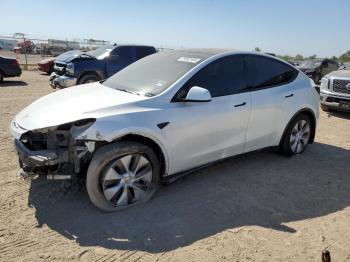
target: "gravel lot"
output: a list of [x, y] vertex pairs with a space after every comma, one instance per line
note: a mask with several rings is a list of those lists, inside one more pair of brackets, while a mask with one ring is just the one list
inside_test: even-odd
[[62, 183], [42, 180], [21, 181], [15, 176], [18, 169], [17, 161], [8, 129], [9, 123], [16, 113], [36, 99], [53, 91], [48, 84], [48, 76], [35, 71], [26, 72], [19, 78], [9, 79], [0, 86], [0, 141], [1, 145], [0, 156], [0, 261], [181, 261], [212, 261], [217, 260], [240, 261], [321, 261], [321, 250], [328, 246], [334, 261], [350, 261], [350, 114], [327, 114], [322, 112], [317, 130], [316, 141], [303, 155], [286, 158], [271, 152], [252, 153], [239, 159], [229, 160], [195, 173], [159, 190], [147, 204], [111, 214], [102, 213], [90, 204], [85, 189], [77, 185], [67, 188]]

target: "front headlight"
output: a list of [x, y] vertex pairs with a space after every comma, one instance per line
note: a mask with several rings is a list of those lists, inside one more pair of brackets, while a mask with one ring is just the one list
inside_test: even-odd
[[321, 83], [320, 88], [324, 90], [327, 89], [329, 89], [329, 81], [330, 81], [329, 79], [324, 77], [324, 78], [321, 79]]
[[68, 63], [66, 69], [66, 74], [70, 76], [74, 76], [74, 64], [72, 63]]

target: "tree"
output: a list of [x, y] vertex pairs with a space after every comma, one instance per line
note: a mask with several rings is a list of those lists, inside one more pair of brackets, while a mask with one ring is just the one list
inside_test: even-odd
[[309, 56], [308, 59], [316, 59], [317, 57], [317, 55], [311, 55], [313, 56]]
[[304, 60], [304, 58], [301, 54], [297, 54], [295, 57], [295, 60], [302, 61], [300, 60]]
[[261, 49], [259, 47], [255, 47], [254, 51], [255, 50], [257, 52], [261, 52]]
[[350, 50], [347, 51], [347, 52], [343, 54], [339, 57], [339, 61], [343, 63], [348, 62], [350, 62]]

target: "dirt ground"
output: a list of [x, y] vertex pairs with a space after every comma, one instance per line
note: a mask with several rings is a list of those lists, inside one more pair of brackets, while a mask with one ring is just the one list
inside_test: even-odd
[[300, 156], [286, 158], [271, 152], [254, 153], [239, 159], [229, 160], [195, 173], [159, 190], [148, 203], [113, 214], [100, 212], [90, 204], [85, 189], [77, 186], [66, 188], [62, 183], [42, 180], [21, 181], [15, 176], [18, 169], [17, 161], [8, 129], [9, 123], [16, 113], [36, 99], [51, 92], [48, 76], [35, 72], [24, 72], [20, 78], [10, 79], [0, 85], [0, 146], [0, 261], [205, 261], [223, 260], [232, 261], [321, 261], [321, 249], [328, 247], [334, 261], [350, 261], [350, 115], [321, 113], [315, 142]]

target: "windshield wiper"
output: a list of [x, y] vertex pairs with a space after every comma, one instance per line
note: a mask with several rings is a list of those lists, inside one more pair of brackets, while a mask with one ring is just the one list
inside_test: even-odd
[[117, 90], [129, 93], [136, 95], [141, 95], [139, 93], [135, 93], [125, 89], [115, 89]]

